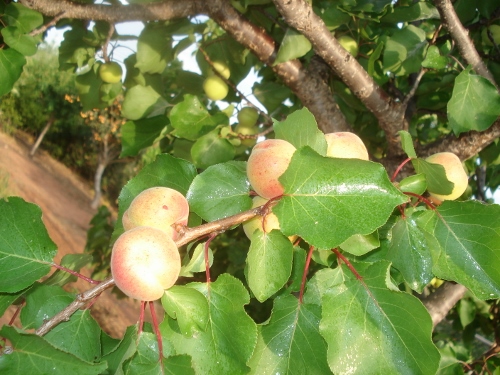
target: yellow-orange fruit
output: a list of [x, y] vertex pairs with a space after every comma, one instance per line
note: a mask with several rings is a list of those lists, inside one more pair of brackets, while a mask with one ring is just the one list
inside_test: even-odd
[[181, 267], [181, 261], [177, 246], [168, 234], [161, 230], [149, 227], [137, 227], [123, 233], [114, 244], [111, 257], [111, 272], [117, 287], [129, 297], [143, 301], [153, 301], [162, 297], [164, 290], [173, 286], [178, 278]]
[[282, 195], [284, 193], [284, 189], [278, 179], [286, 170], [296, 149], [293, 145], [286, 141], [278, 139], [269, 139], [255, 145], [248, 159], [247, 168], [247, 175], [251, 185], [257, 194], [262, 197], [269, 199]]
[[[250, 239], [255, 230], [262, 230], [268, 233], [274, 229], [280, 229], [279, 221], [275, 214], [270, 212], [263, 218], [262, 216], [258, 215], [243, 224], [243, 229], [247, 237]], [[253, 198], [252, 208], [258, 207], [263, 205], [267, 203], [268, 199], [257, 196]]]
[[435, 203], [440, 203], [444, 200], [454, 200], [461, 196], [467, 188], [468, 184], [468, 177], [459, 158], [454, 154], [450, 152], [442, 152], [431, 155], [425, 160], [430, 163], [439, 164], [444, 167], [447, 179], [453, 183], [454, 183], [454, 187], [451, 193], [447, 195], [436, 194], [430, 190], [429, 193]]
[[339, 158], [353, 158], [365, 160], [369, 160], [369, 156], [366, 147], [361, 139], [356, 134], [349, 132], [337, 132], [325, 134], [325, 138], [327, 142], [327, 152], [325, 156]]

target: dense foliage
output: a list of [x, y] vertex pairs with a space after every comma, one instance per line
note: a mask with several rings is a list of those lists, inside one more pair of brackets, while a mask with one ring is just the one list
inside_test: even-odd
[[[47, 372], [86, 374], [114, 373], [229, 374], [452, 374], [498, 372], [500, 273], [500, 207], [488, 196], [500, 185], [500, 92], [500, 8], [496, 0], [372, 1], [239, 0], [131, 1], [126, 6], [118, 2], [24, 0], [1, 3], [0, 95], [9, 95], [48, 27], [67, 27], [59, 52], [59, 68], [74, 75], [82, 109], [103, 116], [122, 95], [121, 157], [136, 157], [141, 153], [157, 156], [122, 187], [118, 200], [118, 219], [112, 227], [103, 208], [93, 221], [87, 250], [97, 264], [96, 275], [108, 278], [78, 296], [61, 288], [71, 280], [61, 269], [47, 279], [57, 250], [42, 224], [40, 208], [17, 197], [0, 200], [0, 313], [13, 303], [19, 305], [22, 328], [4, 326], [0, 331], [0, 370], [5, 374]], [[79, 310], [115, 283], [107, 272], [111, 246], [124, 231], [125, 213], [138, 193], [155, 186], [173, 188], [188, 199], [190, 210], [188, 226], [173, 225], [183, 264], [177, 284], [166, 290], [161, 300], [166, 316], [160, 324], [130, 326], [122, 339], [108, 337], [91, 317], [91, 309]], [[247, 160], [256, 139], [282, 139], [297, 148], [279, 182], [285, 191], [264, 205], [251, 208], [255, 193], [247, 174]], [[458, 200], [432, 201], [427, 192], [449, 195], [455, 187], [443, 167], [425, 160], [437, 152], [453, 152], [463, 162], [470, 185]], [[328, 157], [325, 133], [351, 131], [361, 136], [372, 161]], [[239, 224], [274, 213], [281, 228], [270, 231], [257, 230], [246, 240]], [[125, 76], [109, 65], [121, 41], [137, 38], [137, 51], [123, 61]], [[194, 45], [201, 74], [183, 70], [178, 54]], [[116, 33], [115, 23], [142, 20], [145, 26], [138, 37]], [[259, 106], [257, 124], [245, 124], [237, 115], [245, 107]], [[78, 269], [90, 261], [88, 253], [63, 260], [65, 269]], [[251, 73], [257, 76], [250, 95], [238, 84]]]

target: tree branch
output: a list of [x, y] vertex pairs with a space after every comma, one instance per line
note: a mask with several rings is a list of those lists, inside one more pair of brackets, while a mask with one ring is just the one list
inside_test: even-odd
[[450, 0], [434, 0], [435, 5], [440, 14], [442, 22], [449, 32], [453, 40], [457, 46], [462, 57], [472, 66], [476, 73], [486, 78], [494, 85], [498, 88], [492, 75], [489, 71], [481, 58], [468, 34], [468, 32], [461, 23], [456, 13]]
[[463, 285], [457, 284], [450, 282], [445, 282], [433, 293], [421, 300], [431, 316], [434, 328], [441, 320], [445, 318], [448, 313], [454, 306], [464, 295], [467, 290]]
[[327, 84], [319, 77], [308, 72], [297, 59], [274, 65], [276, 45], [273, 39], [262, 29], [257, 27], [251, 23], [233, 8], [228, 0], [215, 0], [211, 1], [197, 0], [186, 0], [181, 2], [176, 0], [168, 0], [156, 3], [124, 5], [80, 4], [65, 0], [56, 2], [49, 0], [20, 0], [25, 6], [38, 11], [48, 16], [56, 16], [64, 9], [64, 17], [97, 21], [102, 20], [111, 23], [139, 20], [143, 21], [162, 20], [169, 20], [202, 14], [210, 16], [238, 42], [250, 50], [263, 62], [270, 66], [281, 80], [290, 88], [303, 104], [314, 114], [319, 127], [323, 132], [344, 131], [349, 128], [332, 95]]
[[400, 103], [393, 102], [389, 96], [375, 82], [353, 56], [346, 51], [330, 32], [320, 17], [315, 14], [310, 4], [304, 0], [273, 0], [278, 10], [283, 16], [286, 22], [307, 37], [313, 46], [316, 53], [324, 60], [363, 103], [377, 118], [380, 126], [385, 132], [390, 152], [400, 154], [402, 151], [397, 132], [407, 128], [404, 118], [405, 107]]

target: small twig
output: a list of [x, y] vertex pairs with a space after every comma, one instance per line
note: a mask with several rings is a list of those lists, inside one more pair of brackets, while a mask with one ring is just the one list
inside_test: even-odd
[[391, 178], [391, 182], [394, 182], [397, 176], [401, 170], [408, 162], [412, 160], [412, 158], [408, 157], [410, 158], [405, 159], [397, 168], [393, 174]]
[[53, 18], [52, 20], [38, 28], [34, 30], [29, 33], [29, 36], [35, 36], [44, 32], [49, 28], [55, 25], [58, 21], [64, 17], [65, 13], [65, 11], [62, 11]]
[[12, 326], [13, 325], [15, 320], [19, 314], [25, 303], [25, 301], [21, 302], [23, 303], [20, 303], [11, 319], [8, 324], [10, 326]]
[[71, 274], [79, 278], [92, 284], [97, 284], [101, 283], [101, 281], [92, 279], [85, 276], [75, 271], [60, 265], [53, 263], [51, 265], [56, 268], [60, 270]]
[[108, 46], [113, 35], [115, 31], [115, 27], [114, 24], [110, 23], [110, 27], [108, 32], [106, 40], [103, 46], [102, 45], [103, 58], [106, 63], [110, 61], [108, 53]]
[[407, 106], [410, 100], [412, 99], [416, 92], [422, 78], [427, 71], [427, 69], [425, 68], [421, 68], [414, 81], [411, 89], [406, 96], [403, 101], [403, 106]]

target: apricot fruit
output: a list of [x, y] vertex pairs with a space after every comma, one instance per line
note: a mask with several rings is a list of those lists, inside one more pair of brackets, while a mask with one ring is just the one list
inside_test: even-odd
[[[240, 123], [235, 126], [235, 127], [234, 131], [239, 134], [246, 135], [255, 135], [259, 133], [259, 130], [257, 126], [247, 126]], [[241, 144], [245, 148], [249, 148], [255, 146], [257, 139], [255, 138], [247, 138], [241, 140]]]
[[356, 134], [349, 132], [337, 132], [325, 134], [325, 138], [327, 142], [327, 152], [325, 156], [337, 158], [354, 158], [364, 160], [369, 160], [368, 152], [363, 142]]
[[229, 91], [228, 85], [219, 77], [214, 75], [206, 78], [203, 83], [203, 88], [208, 98], [214, 101], [220, 100], [224, 99], [227, 95]]
[[278, 139], [269, 139], [255, 145], [252, 150], [247, 163], [247, 176], [251, 185], [257, 194], [262, 197], [268, 199], [282, 195], [284, 193], [284, 189], [278, 179], [286, 170], [296, 149], [293, 145], [286, 141]]
[[112, 248], [111, 263], [111, 272], [117, 287], [129, 297], [143, 301], [153, 301], [162, 297], [165, 290], [174, 285], [178, 278], [181, 267], [181, 261], [178, 249], [175, 243], [169, 235], [161, 230], [149, 227], [137, 227], [123, 233], [116, 241]]
[[100, 66], [98, 72], [100, 77], [103, 82], [108, 83], [116, 83], [121, 81], [123, 73], [120, 65], [116, 62], [106, 62]]
[[147, 226], [162, 230], [169, 234], [175, 240], [178, 234], [172, 226], [173, 224], [187, 225], [189, 213], [189, 205], [185, 197], [180, 193], [173, 189], [165, 187], [154, 187], [145, 190], [135, 197], [126, 212], [127, 217], [121, 221], [125, 220], [125, 224], [129, 227]]
[[358, 43], [351, 37], [347, 35], [343, 35], [337, 38], [337, 39], [341, 46], [345, 49], [354, 57], [358, 56], [359, 48]]
[[[243, 224], [243, 229], [246, 236], [250, 239], [255, 230], [260, 230], [268, 233], [274, 229], [280, 229], [279, 221], [277, 217], [274, 213], [270, 212], [263, 218], [262, 216], [258, 215], [251, 219], [247, 221]], [[258, 207], [263, 205], [267, 203], [268, 199], [263, 198], [259, 196], [253, 198], [252, 208]]]
[[[227, 80], [230, 76], [230, 70], [226, 64], [220, 61], [214, 61], [212, 66], [212, 70], [213, 69], [223, 77]], [[213, 74], [213, 72], [211, 69], [209, 75]]]
[[453, 183], [454, 185], [452, 192], [447, 195], [437, 194], [431, 191], [429, 193], [433, 201], [438, 204], [445, 200], [453, 200], [458, 198], [466, 191], [468, 184], [468, 176], [458, 156], [450, 152], [440, 152], [432, 155], [425, 159], [428, 163], [439, 164], [444, 167], [447, 179]]
[[257, 122], [259, 115], [258, 111], [254, 108], [250, 107], [244, 107], [239, 111], [237, 115], [238, 123], [242, 126], [249, 127], [253, 127]]

